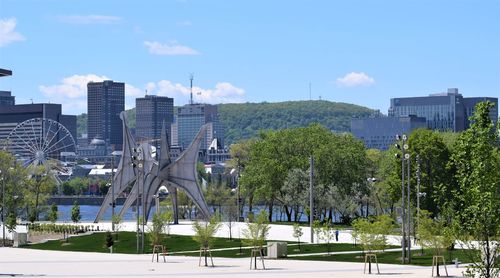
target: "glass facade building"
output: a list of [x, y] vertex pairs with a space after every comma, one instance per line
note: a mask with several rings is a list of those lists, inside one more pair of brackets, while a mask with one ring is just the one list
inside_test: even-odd
[[395, 143], [396, 139], [396, 134], [410, 134], [412, 130], [419, 128], [427, 128], [426, 118], [418, 117], [411, 115], [413, 116], [399, 117], [378, 117], [374, 118], [352, 119], [351, 122], [351, 131], [355, 137], [363, 141], [366, 147], [383, 150], [387, 150], [389, 146]]
[[105, 141], [107, 145], [112, 147], [113, 150], [121, 150], [123, 138], [123, 129], [121, 120], [118, 115], [124, 110], [125, 94], [125, 85], [124, 83], [107, 80], [102, 82], [89, 82], [87, 85], [88, 94], [87, 95], [88, 100], [87, 104], [88, 114], [88, 138], [89, 142], [93, 139], [101, 139]]
[[216, 105], [202, 104], [189, 104], [178, 108], [177, 121], [177, 125], [178, 143], [181, 148], [186, 149], [199, 131], [200, 127], [205, 124], [209, 124], [205, 139], [202, 143], [200, 148], [205, 151], [215, 137], [223, 144], [224, 136], [224, 131], [222, 126], [219, 121], [218, 107]]
[[491, 113], [491, 118], [496, 123], [498, 119], [498, 98], [481, 97], [471, 98], [465, 98], [460, 94], [456, 88], [450, 88], [446, 93], [434, 94], [424, 97], [393, 98], [388, 113], [389, 117], [399, 117], [413, 115], [426, 118], [427, 126], [430, 130], [449, 131], [457, 132], [465, 130], [469, 125], [469, 118], [473, 113], [475, 105], [479, 102], [488, 100], [496, 104]]
[[136, 98], [136, 130], [135, 137], [138, 141], [159, 139], [161, 138], [161, 134], [163, 122], [165, 123], [169, 138], [171, 137], [171, 125], [173, 121], [174, 111], [173, 102], [173, 98], [153, 95], [147, 95], [143, 98]]

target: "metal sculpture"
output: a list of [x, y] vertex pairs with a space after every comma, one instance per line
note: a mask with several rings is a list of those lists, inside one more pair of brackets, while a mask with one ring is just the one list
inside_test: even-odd
[[142, 209], [142, 217], [146, 223], [156, 194], [161, 186], [166, 186], [172, 198], [172, 203], [174, 211], [174, 223], [178, 223], [177, 194], [177, 189], [182, 189], [193, 201], [205, 219], [210, 218], [210, 213], [202, 192], [198, 184], [197, 180], [196, 164], [198, 160], [198, 153], [202, 140], [205, 136], [207, 125], [202, 126], [192, 142], [186, 150], [173, 163], [170, 159], [168, 141], [166, 134], [165, 126], [163, 126], [161, 140], [161, 150], [159, 158], [157, 162], [152, 155], [153, 146], [146, 142], [136, 146], [133, 138], [126, 123], [126, 117], [124, 111], [120, 114], [123, 124], [123, 153], [113, 181], [113, 190], [109, 190], [100, 208], [95, 220], [96, 224], [103, 217], [104, 213], [109, 206], [114, 204], [117, 197], [128, 187], [133, 183], [132, 188], [124, 203], [119, 214], [121, 216], [136, 202], [140, 202]]

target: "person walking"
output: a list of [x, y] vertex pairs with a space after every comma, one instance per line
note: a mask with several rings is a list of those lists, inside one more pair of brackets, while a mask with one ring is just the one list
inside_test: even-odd
[[338, 228], [335, 232], [335, 237], [337, 243], [338, 241], [339, 232]]

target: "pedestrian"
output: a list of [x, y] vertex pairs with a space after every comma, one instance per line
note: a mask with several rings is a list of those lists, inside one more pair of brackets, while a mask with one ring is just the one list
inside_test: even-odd
[[336, 243], [337, 242], [338, 242], [339, 231], [338, 228], [335, 232]]

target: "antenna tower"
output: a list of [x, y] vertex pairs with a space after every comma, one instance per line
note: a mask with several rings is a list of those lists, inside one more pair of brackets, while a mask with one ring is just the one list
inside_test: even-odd
[[195, 74], [191, 73], [190, 78], [190, 103], [192, 106], [193, 102], [193, 83], [194, 75]]

